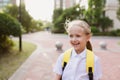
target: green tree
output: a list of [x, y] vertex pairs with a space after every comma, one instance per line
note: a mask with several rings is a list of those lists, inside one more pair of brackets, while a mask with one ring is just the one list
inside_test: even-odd
[[[26, 31], [27, 32], [31, 31], [30, 30], [30, 29], [31, 25], [30, 27], [32, 20], [32, 18], [27, 11], [26, 12], [25, 6], [23, 3], [21, 6], [21, 23], [23, 27]], [[19, 15], [20, 17], [19, 11], [19, 7], [15, 5], [9, 5], [7, 6], [3, 9], [4, 13], [10, 14], [10, 15], [19, 20]]]
[[117, 17], [120, 21], [120, 0], [118, 0], [119, 4], [119, 7], [117, 11]]
[[103, 8], [105, 7], [104, 4], [105, 6], [105, 1], [103, 0], [88, 0], [88, 11], [87, 9], [85, 17], [88, 23], [89, 21], [89, 24], [95, 26], [99, 26], [99, 21], [101, 18], [102, 16], [103, 18]]
[[21, 34], [21, 30], [20, 26], [21, 26], [19, 22], [14, 18], [7, 14], [1, 13], [0, 14], [0, 51], [5, 51], [3, 50], [8, 51], [11, 47], [13, 45], [11, 40], [9, 38], [10, 35], [15, 36], [19, 36]]
[[32, 32], [38, 31], [42, 30], [43, 22], [39, 20], [32, 20], [30, 30]]
[[[54, 25], [53, 24], [54, 29], [53, 27], [53, 32], [60, 33], [64, 33], [65, 32], [65, 28], [63, 27], [65, 27], [65, 23], [67, 19], [71, 20], [76, 19], [80, 19], [80, 17], [81, 19], [80, 14], [83, 14], [83, 9], [80, 8], [79, 5], [76, 5], [70, 8], [68, 8], [64, 10], [63, 11], [61, 15], [55, 18]], [[78, 9], [78, 10], [77, 11], [77, 9]]]
[[61, 8], [57, 8], [59, 9], [55, 9], [53, 12], [53, 22], [52, 20], [53, 24], [57, 19], [63, 12], [63, 9]]
[[76, 5], [72, 7], [64, 10], [62, 15], [61, 16], [63, 20], [70, 19], [71, 20], [76, 19], [80, 19], [80, 17], [81, 19], [80, 14], [84, 14], [82, 13], [83, 11], [80, 7], [79, 5]]
[[96, 27], [101, 29], [103, 33], [104, 32], [108, 30], [107, 29], [110, 27], [112, 27], [113, 23], [111, 19], [107, 17], [105, 17], [105, 13], [104, 9], [105, 5], [105, 0], [89, 0], [88, 5], [88, 9], [85, 14], [85, 18], [86, 20], [90, 25], [91, 26], [96, 26]]
[[102, 31], [103, 32], [107, 32], [108, 28], [113, 26], [113, 21], [107, 17], [104, 17], [100, 19], [99, 23], [101, 27], [100, 27]]
[[24, 29], [28, 32], [26, 33], [30, 32], [31, 22], [32, 22], [32, 18], [27, 11], [26, 12], [25, 5], [23, 3], [21, 7], [22, 8], [21, 11], [21, 23], [24, 27]]
[[18, 6], [16, 5], [8, 5], [4, 7], [3, 12], [7, 13], [8, 14], [17, 19], [18, 17], [19, 9], [18, 11]]

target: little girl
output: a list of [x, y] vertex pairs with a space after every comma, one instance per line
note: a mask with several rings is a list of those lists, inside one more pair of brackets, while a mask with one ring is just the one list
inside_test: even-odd
[[[86, 70], [86, 59], [87, 49], [91, 50], [92, 52], [92, 48], [90, 43], [91, 31], [90, 27], [85, 21], [79, 20], [74, 20], [70, 22], [69, 22], [67, 27], [66, 30], [68, 34], [70, 39], [70, 43], [73, 47], [71, 53], [70, 59], [65, 68], [64, 67], [64, 71], [62, 68], [62, 64], [64, 55], [64, 53], [59, 56], [54, 69], [55, 75], [55, 80], [89, 80], [89, 76], [87, 71]], [[102, 76], [102, 74], [100, 66], [100, 61], [98, 57], [94, 54], [94, 65], [93, 80], [100, 80]]]

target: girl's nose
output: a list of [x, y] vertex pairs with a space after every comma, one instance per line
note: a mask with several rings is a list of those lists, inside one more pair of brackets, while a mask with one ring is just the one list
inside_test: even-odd
[[70, 40], [75, 41], [78, 39], [76, 37], [71, 37], [73, 38]]

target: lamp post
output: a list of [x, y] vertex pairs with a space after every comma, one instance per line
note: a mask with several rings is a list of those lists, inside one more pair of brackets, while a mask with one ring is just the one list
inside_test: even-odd
[[[22, 31], [19, 36], [19, 51], [22, 51]], [[21, 24], [21, 0], [19, 2], [19, 21]], [[21, 31], [21, 28], [20, 29]]]

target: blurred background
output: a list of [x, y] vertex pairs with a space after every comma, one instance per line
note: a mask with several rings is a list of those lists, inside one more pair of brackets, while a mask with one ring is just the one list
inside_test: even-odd
[[[52, 51], [51, 53], [58, 53], [54, 49], [54, 45], [57, 39], [61, 44], [65, 44], [64, 49], [68, 48], [67, 39], [65, 28], [68, 22], [72, 20], [77, 19], [85, 20], [90, 25], [93, 36], [93, 44], [98, 52], [97, 53], [102, 59], [102, 63], [105, 67], [103, 68], [105, 74], [109, 75], [108, 77], [104, 75], [104, 80], [118, 80], [120, 76], [116, 74], [120, 73], [119, 72], [120, 66], [118, 63], [120, 50], [119, 52], [120, 44], [120, 0], [0, 0], [0, 80], [8, 80], [8, 79], [22, 64], [31, 54], [36, 48], [36, 45], [30, 44], [31, 43], [26, 43], [23, 39], [34, 42], [43, 47], [42, 50], [47, 51], [50, 53], [50, 50]], [[52, 70], [52, 64], [53, 65], [57, 57], [55, 54], [48, 54], [47, 53], [42, 55], [43, 60], [43, 64], [44, 64], [48, 61], [52, 62], [50, 67], [50, 62], [44, 67], [43, 65], [42, 69], [45, 68], [47, 69], [49, 65], [50, 70]], [[107, 46], [107, 50], [102, 50], [98, 48], [99, 46], [99, 40], [101, 41], [103, 45]], [[50, 60], [45, 60], [47, 55]], [[116, 54], [107, 55], [114, 52]], [[50, 73], [46, 71], [47, 74], [52, 74], [52, 72]], [[112, 75], [117, 75], [117, 78]], [[113, 73], [109, 70], [115, 71]], [[56, 35], [59, 33], [61, 35]], [[54, 62], [51, 61], [51, 60], [53, 59]], [[32, 80], [30, 79], [25, 79], [28, 80]], [[104, 53], [108, 53], [108, 54], [104, 54]], [[117, 68], [115, 67], [113, 66], [117, 66]], [[53, 47], [48, 47], [51, 46]], [[112, 60], [114, 61], [109, 61]], [[37, 62], [40, 63], [42, 62]], [[110, 67], [111, 69], [108, 68]], [[39, 77], [38, 80], [40, 79]], [[12, 79], [15, 80], [17, 79]], [[41, 79], [42, 80], [42, 76]]]
[[[92, 29], [93, 34], [96, 35], [109, 35], [116, 36], [120, 35], [120, 20], [120, 4], [119, 0], [101, 0], [97, 1], [91, 0], [46, 0], [42, 1], [38, 0], [32, 1], [34, 0], [0, 0], [0, 12], [5, 14], [9, 14], [11, 16], [16, 19], [21, 18], [22, 32], [25, 33], [38, 31], [46, 29], [50, 29], [53, 33], [63, 33], [65, 32], [64, 28], [64, 24], [66, 20], [81, 19], [86, 20], [90, 25]], [[21, 8], [20, 6], [21, 4]]]

